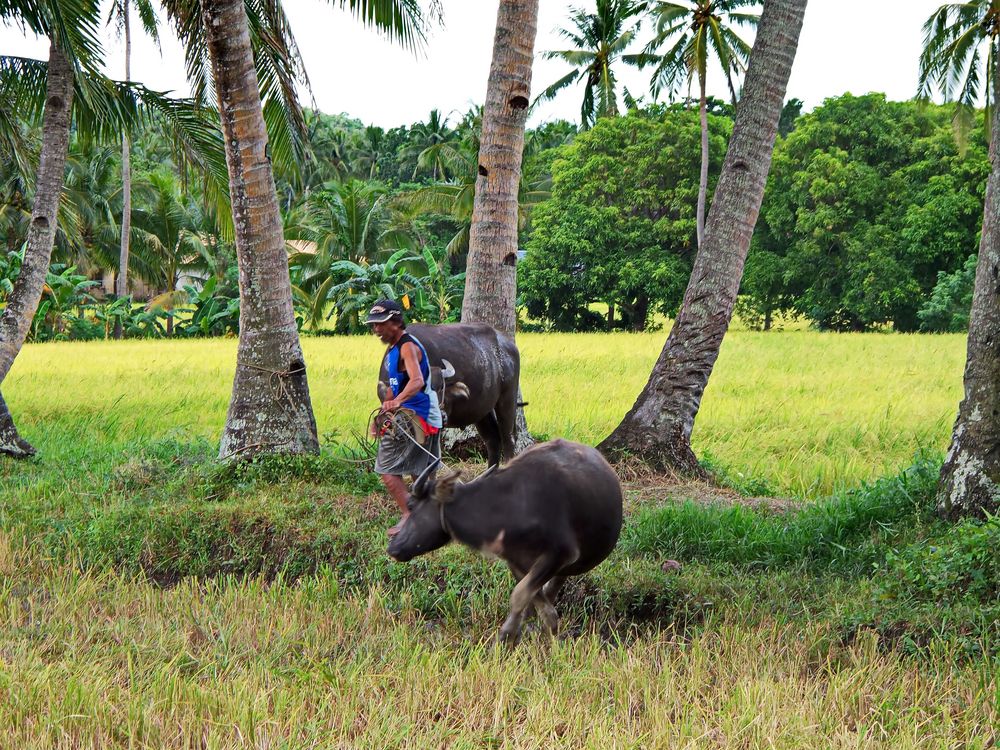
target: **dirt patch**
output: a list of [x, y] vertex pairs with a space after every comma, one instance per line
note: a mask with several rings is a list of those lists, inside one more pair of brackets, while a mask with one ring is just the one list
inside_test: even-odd
[[769, 497], [752, 497], [744, 496], [732, 489], [709, 482], [679, 478], [671, 475], [648, 474], [630, 481], [623, 481], [626, 513], [651, 502], [674, 502], [679, 503], [689, 501], [706, 505], [739, 505], [776, 513], [784, 513], [801, 508], [801, 501], [791, 498]]
[[[709, 481], [694, 480], [676, 475], [653, 472], [643, 465], [627, 465], [619, 464], [614, 467], [622, 483], [625, 500], [625, 512], [629, 513], [646, 504], [670, 502], [679, 503], [690, 501], [706, 505], [739, 505], [776, 513], [784, 513], [801, 508], [802, 501], [792, 498], [770, 497], [750, 497], [742, 495], [736, 491]], [[458, 461], [448, 461], [449, 467], [461, 469], [463, 481], [469, 481], [487, 469], [486, 463], [472, 460]]]

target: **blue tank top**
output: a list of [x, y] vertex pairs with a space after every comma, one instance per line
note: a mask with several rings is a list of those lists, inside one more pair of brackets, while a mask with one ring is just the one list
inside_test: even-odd
[[436, 395], [430, 385], [430, 370], [428, 354], [419, 340], [405, 332], [393, 347], [391, 347], [386, 355], [385, 363], [390, 387], [394, 396], [398, 396], [410, 379], [401, 356], [401, 347], [406, 343], [416, 344], [422, 354], [419, 365], [425, 385], [421, 391], [407, 399], [401, 406], [413, 411], [431, 427], [442, 428], [442, 422]]

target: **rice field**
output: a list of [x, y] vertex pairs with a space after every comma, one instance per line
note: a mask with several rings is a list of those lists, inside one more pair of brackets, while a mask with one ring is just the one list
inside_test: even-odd
[[[172, 748], [720, 748], [990, 748], [1000, 739], [1000, 689], [989, 647], [947, 632], [916, 653], [889, 631], [845, 626], [873, 600], [871, 579], [798, 564], [760, 570], [720, 560], [685, 561], [677, 574], [662, 569], [658, 558], [620, 548], [577, 591], [641, 610], [646, 595], [669, 605], [652, 620], [619, 627], [581, 599], [560, 603], [567, 632], [552, 642], [531, 630], [513, 653], [496, 647], [493, 639], [511, 584], [503, 567], [451, 546], [406, 567], [384, 559], [384, 529], [394, 519], [389, 501], [367, 481], [351, 487], [332, 477], [235, 482], [224, 500], [209, 499], [198, 483], [214, 476], [207, 454], [222, 428], [235, 361], [236, 341], [63, 343], [26, 346], [3, 390], [21, 429], [42, 452], [30, 462], [0, 461], [0, 748]], [[777, 492], [813, 497], [906, 467], [916, 452], [943, 450], [960, 394], [965, 341], [959, 336], [828, 335], [811, 332], [755, 333], [735, 331], [728, 337], [696, 426], [695, 449], [717, 466], [764, 481]], [[520, 338], [530, 428], [539, 433], [596, 442], [615, 426], [644, 383], [664, 335], [525, 335]], [[172, 524], [177, 543], [210, 552], [209, 536], [234, 549], [280, 532], [306, 550], [336, 548], [339, 554], [297, 577], [233, 574], [183, 576], [168, 586], [57, 543], [69, 536], [115, 561], [119, 551]], [[331, 440], [349, 441], [375, 404], [374, 377], [382, 346], [373, 338], [304, 338], [318, 428]], [[170, 557], [174, 538], [164, 533], [143, 548]]]
[[[763, 480], [774, 493], [814, 498], [909, 466], [918, 452], [944, 452], [960, 397], [965, 348], [963, 335], [830, 334], [805, 331], [760, 333], [733, 330], [727, 337], [696, 422], [693, 443], [697, 454], [735, 474]], [[4, 394], [24, 434], [50, 451], [68, 436], [100, 444], [169, 437], [217, 440], [225, 417], [235, 363], [235, 340], [48, 343], [26, 346], [4, 384]], [[518, 340], [522, 355], [522, 384], [531, 431], [595, 444], [612, 430], [639, 394], [663, 343], [664, 333], [623, 334], [522, 334]], [[375, 337], [323, 338], [303, 339], [318, 430], [332, 439], [349, 441], [375, 407], [374, 384], [381, 347]]]

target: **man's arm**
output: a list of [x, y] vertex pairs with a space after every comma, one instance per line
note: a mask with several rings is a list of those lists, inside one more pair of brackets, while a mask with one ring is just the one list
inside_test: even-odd
[[383, 403], [382, 410], [393, 410], [397, 409], [410, 398], [418, 393], [424, 388], [425, 382], [421, 372], [420, 363], [422, 352], [415, 344], [408, 342], [401, 347], [401, 356], [409, 379], [406, 385], [399, 394]]

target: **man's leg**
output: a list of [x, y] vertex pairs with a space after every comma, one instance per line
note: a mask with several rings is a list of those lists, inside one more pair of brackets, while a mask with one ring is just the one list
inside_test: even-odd
[[390, 536], [395, 535], [399, 530], [409, 515], [409, 510], [407, 506], [407, 501], [409, 497], [409, 491], [402, 477], [397, 475], [383, 474], [380, 477], [384, 485], [397, 504], [401, 511], [402, 517], [398, 523], [393, 527], [389, 531]]

